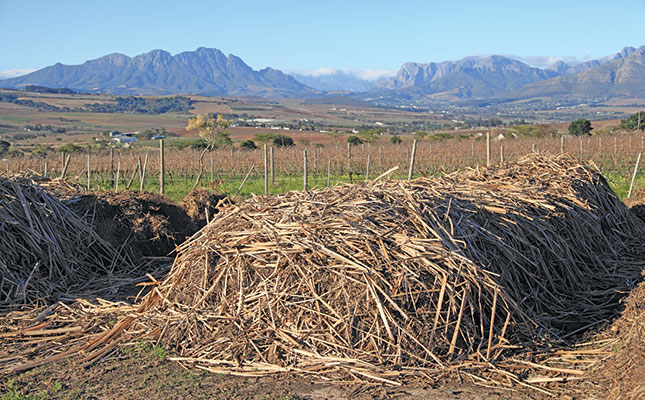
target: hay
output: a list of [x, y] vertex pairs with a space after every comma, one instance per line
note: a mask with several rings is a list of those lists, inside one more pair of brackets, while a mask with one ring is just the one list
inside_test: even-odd
[[133, 267], [129, 261], [121, 256], [68, 208], [49, 192], [27, 178], [0, 178], [0, 241], [2, 245], [0, 252], [0, 307], [18, 303], [47, 302], [73, 297], [85, 293], [107, 296], [114, 293], [121, 285], [118, 274]]
[[631, 288], [643, 267], [643, 222], [630, 214], [595, 168], [586, 167], [568, 156], [533, 155], [516, 163], [497, 168], [474, 170], [437, 179], [345, 186], [319, 192], [295, 192], [273, 197], [260, 197], [224, 209], [212, 223], [182, 245], [170, 274], [142, 301], [141, 315], [129, 317], [118, 326], [119, 331], [140, 322], [155, 338], [180, 353], [176, 359], [214, 371], [250, 375], [288, 371], [332, 375], [340, 372], [391, 383], [390, 377], [424, 368], [439, 368], [471, 362], [491, 362], [516, 350], [558, 344], [613, 316], [622, 292]]

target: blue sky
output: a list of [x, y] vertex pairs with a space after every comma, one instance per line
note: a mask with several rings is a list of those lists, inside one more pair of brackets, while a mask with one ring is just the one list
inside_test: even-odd
[[38, 69], [55, 63], [76, 64], [114, 52], [134, 56], [160, 47], [174, 54], [202, 47], [213, 47], [238, 56], [255, 69], [269, 66], [287, 71], [311, 71], [325, 68], [353, 70], [396, 71], [405, 61], [434, 62], [459, 59], [469, 55], [500, 54], [522, 57], [534, 65], [544, 64], [547, 57], [562, 57], [570, 61], [601, 57], [614, 53], [626, 46], [645, 45], [645, 0], [531, 1], [379, 1], [328, 0], [324, 1], [243, 1], [137, 1], [0, 0], [0, 71]]

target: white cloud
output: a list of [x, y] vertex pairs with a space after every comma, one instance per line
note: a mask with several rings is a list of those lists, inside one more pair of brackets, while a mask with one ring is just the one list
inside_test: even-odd
[[12, 70], [8, 70], [0, 71], [0, 79], [18, 77], [35, 71], [35, 69], [10, 69]]
[[397, 70], [378, 69], [339, 69], [323, 67], [315, 70], [297, 70], [287, 71], [287, 73], [291, 73], [316, 77], [331, 75], [338, 73], [342, 73], [356, 77], [368, 81], [374, 81], [380, 78], [392, 76], [396, 75]]
[[591, 60], [591, 57], [586, 57], [582, 58], [567, 56], [531, 56], [525, 57], [513, 56], [509, 56], [521, 61], [534, 67], [542, 68], [551, 66], [552, 65], [559, 61], [563, 61], [565, 63], [569, 65], [574, 65]]

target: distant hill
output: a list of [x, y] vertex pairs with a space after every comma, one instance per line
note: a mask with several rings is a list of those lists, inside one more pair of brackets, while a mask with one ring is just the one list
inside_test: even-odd
[[424, 94], [433, 94], [461, 89], [460, 92], [470, 97], [480, 97], [493, 96], [519, 88], [527, 84], [557, 76], [555, 72], [532, 67], [517, 60], [497, 55], [481, 57], [467, 57], [461, 60], [453, 62], [449, 61], [438, 63], [419, 64], [415, 63], [407, 63], [403, 65], [395, 77], [377, 81], [376, 86], [385, 89], [403, 89], [412, 87], [421, 89]]
[[538, 97], [548, 97], [560, 99], [590, 98], [631, 97], [645, 98], [645, 45], [639, 48], [621, 52], [606, 62], [573, 75], [558, 77], [540, 82], [530, 84], [505, 96], [504, 99], [524, 99]]
[[626, 47], [612, 56], [605, 57], [600, 59], [596, 59], [572, 65], [568, 65], [562, 61], [558, 61], [553, 65], [547, 68], [548, 69], [554, 71], [560, 75], [574, 75], [599, 66], [607, 64], [613, 61], [622, 59], [627, 57], [638, 50], [633, 47]]
[[0, 80], [0, 87], [11, 88], [21, 88], [27, 85], [34, 85], [50, 87], [66, 87], [77, 91], [96, 92], [124, 95], [163, 95], [183, 93], [214, 96], [237, 95], [278, 98], [315, 96], [318, 92], [278, 70], [267, 68], [257, 71], [253, 70], [238, 57], [232, 55], [226, 56], [217, 49], [199, 48], [195, 51], [184, 52], [173, 56], [164, 50], [156, 50], [131, 58], [123, 54], [115, 53], [77, 65], [64, 65], [59, 63], [20, 77]]
[[351, 73], [340, 70], [336, 70], [326, 74], [317, 73], [305, 74], [291, 73], [290, 75], [300, 82], [308, 86], [322, 91], [326, 91], [330, 92], [337, 91], [364, 92], [374, 89], [374, 83], [370, 81], [362, 79]]

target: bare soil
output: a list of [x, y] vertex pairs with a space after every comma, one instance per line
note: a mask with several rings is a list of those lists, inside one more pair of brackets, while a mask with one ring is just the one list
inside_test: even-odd
[[165, 359], [164, 353], [142, 343], [127, 347], [122, 347], [110, 356], [87, 369], [75, 366], [69, 361], [61, 361], [14, 376], [0, 376], [0, 398], [5, 399], [209, 399], [265, 399], [286, 400], [309, 399], [313, 400], [332, 399], [436, 399], [475, 400], [530, 399], [541, 398], [538, 394], [477, 386], [469, 382], [438, 382], [434, 384], [412, 383], [399, 387], [391, 387], [379, 385], [365, 386], [319, 382], [310, 379], [283, 374], [272, 377], [243, 377], [215, 374], [205, 371], [184, 369], [180, 364]]

